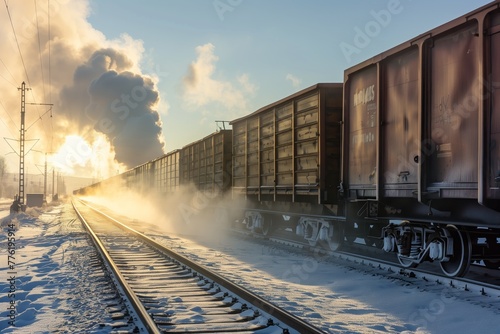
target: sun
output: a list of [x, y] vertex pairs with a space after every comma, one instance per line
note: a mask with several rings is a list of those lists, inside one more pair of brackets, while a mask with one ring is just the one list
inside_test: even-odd
[[91, 145], [79, 135], [67, 135], [64, 142], [60, 147], [59, 150], [54, 154], [49, 159], [54, 168], [67, 175], [74, 175], [78, 167], [85, 167], [91, 160], [94, 153]]
[[64, 143], [60, 146], [58, 151], [49, 157], [49, 161], [56, 170], [66, 175], [90, 178], [95, 178], [99, 179], [106, 178], [117, 173], [126, 170], [125, 166], [116, 162], [114, 158], [115, 155], [110, 143], [104, 135], [96, 134], [90, 141], [79, 135], [69, 135], [65, 137]]

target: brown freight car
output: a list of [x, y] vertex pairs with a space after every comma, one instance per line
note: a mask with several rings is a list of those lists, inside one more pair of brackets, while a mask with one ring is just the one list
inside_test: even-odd
[[266, 234], [275, 225], [282, 224], [280, 212], [292, 215], [291, 222], [292, 227], [297, 227], [310, 243], [314, 244], [321, 239], [321, 231], [332, 236], [332, 226], [328, 220], [314, 218], [310, 215], [327, 215], [335, 216], [338, 212], [338, 188], [340, 183], [341, 131], [342, 109], [342, 83], [319, 83], [262, 108], [244, 117], [232, 121], [233, 129], [233, 195], [247, 198], [254, 210], [246, 210], [245, 221], [249, 228]]
[[231, 187], [231, 179], [232, 161], [231, 157], [232, 143], [232, 130], [220, 130], [200, 140], [185, 146], [180, 150], [180, 181], [181, 185], [185, 185], [194, 184], [201, 192], [217, 194], [227, 192]]
[[153, 177], [154, 179], [152, 187], [159, 195], [166, 195], [171, 194], [179, 190], [180, 186], [180, 154], [181, 150], [177, 149], [166, 154], [156, 159], [152, 162], [154, 165], [154, 172]]
[[342, 106], [342, 84], [326, 83], [319, 83], [257, 110], [251, 114], [230, 122], [233, 126], [233, 192], [237, 195], [241, 194], [252, 200], [276, 202], [280, 201], [322, 204], [336, 204], [340, 173], [340, 154]]
[[386, 250], [397, 250], [401, 263], [406, 266], [413, 266], [425, 260], [439, 261], [444, 272], [451, 276], [463, 275], [471, 261], [484, 260], [488, 263], [499, 263], [498, 231], [500, 219], [500, 152], [498, 143], [500, 139], [500, 63], [500, 1], [495, 2], [419, 36], [345, 71], [344, 94], [345, 139], [344, 144], [343, 171], [348, 220], [363, 225], [370, 223], [379, 227], [388, 221], [392, 224], [384, 230]]
[[[174, 150], [159, 157], [131, 169], [121, 174], [125, 187], [143, 193], [150, 193], [158, 196], [162, 196], [171, 194], [178, 190], [180, 186], [180, 165], [179, 161], [180, 154], [180, 150]], [[106, 183], [107, 179], [103, 182]]]

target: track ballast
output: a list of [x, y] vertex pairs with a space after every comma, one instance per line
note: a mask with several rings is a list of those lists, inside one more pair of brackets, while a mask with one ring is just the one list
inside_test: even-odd
[[135, 321], [141, 320], [138, 327], [141, 331], [153, 333], [167, 332], [172, 333], [218, 333], [227, 332], [250, 333], [322, 333], [322, 331], [242, 288], [158, 244], [142, 234], [125, 226], [114, 219], [80, 202], [73, 204], [81, 220], [87, 227], [108, 266], [120, 288], [127, 297]]

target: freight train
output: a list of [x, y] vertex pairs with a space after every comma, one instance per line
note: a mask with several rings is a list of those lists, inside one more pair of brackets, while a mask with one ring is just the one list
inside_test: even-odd
[[368, 245], [394, 252], [403, 267], [414, 267], [425, 261], [438, 262], [445, 275], [452, 277], [465, 275], [471, 263], [479, 261], [488, 267], [498, 269], [500, 262], [500, 0], [469, 13], [345, 70], [343, 83], [319, 83], [231, 122], [232, 130], [223, 130], [119, 175], [129, 187], [147, 187], [167, 196], [184, 184], [193, 183], [203, 192], [230, 192], [234, 197], [245, 198], [247, 205], [241, 220], [252, 232], [269, 235], [278, 229], [289, 227], [312, 246], [322, 245], [332, 250], [360, 238]]

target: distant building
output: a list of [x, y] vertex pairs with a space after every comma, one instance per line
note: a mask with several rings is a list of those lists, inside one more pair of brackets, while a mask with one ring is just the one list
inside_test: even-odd
[[[52, 190], [52, 173], [50, 173], [47, 178], [47, 197], [51, 198], [55, 194], [61, 195], [72, 194], [73, 190], [95, 183], [95, 179], [70, 176], [56, 175], [55, 180], [54, 194], [53, 195]], [[0, 185], [0, 197], [5, 198], [13, 198], [19, 191], [19, 174], [15, 173], [5, 173]], [[44, 194], [44, 176], [41, 174], [25, 174], [24, 182], [25, 186], [25, 194]]]

